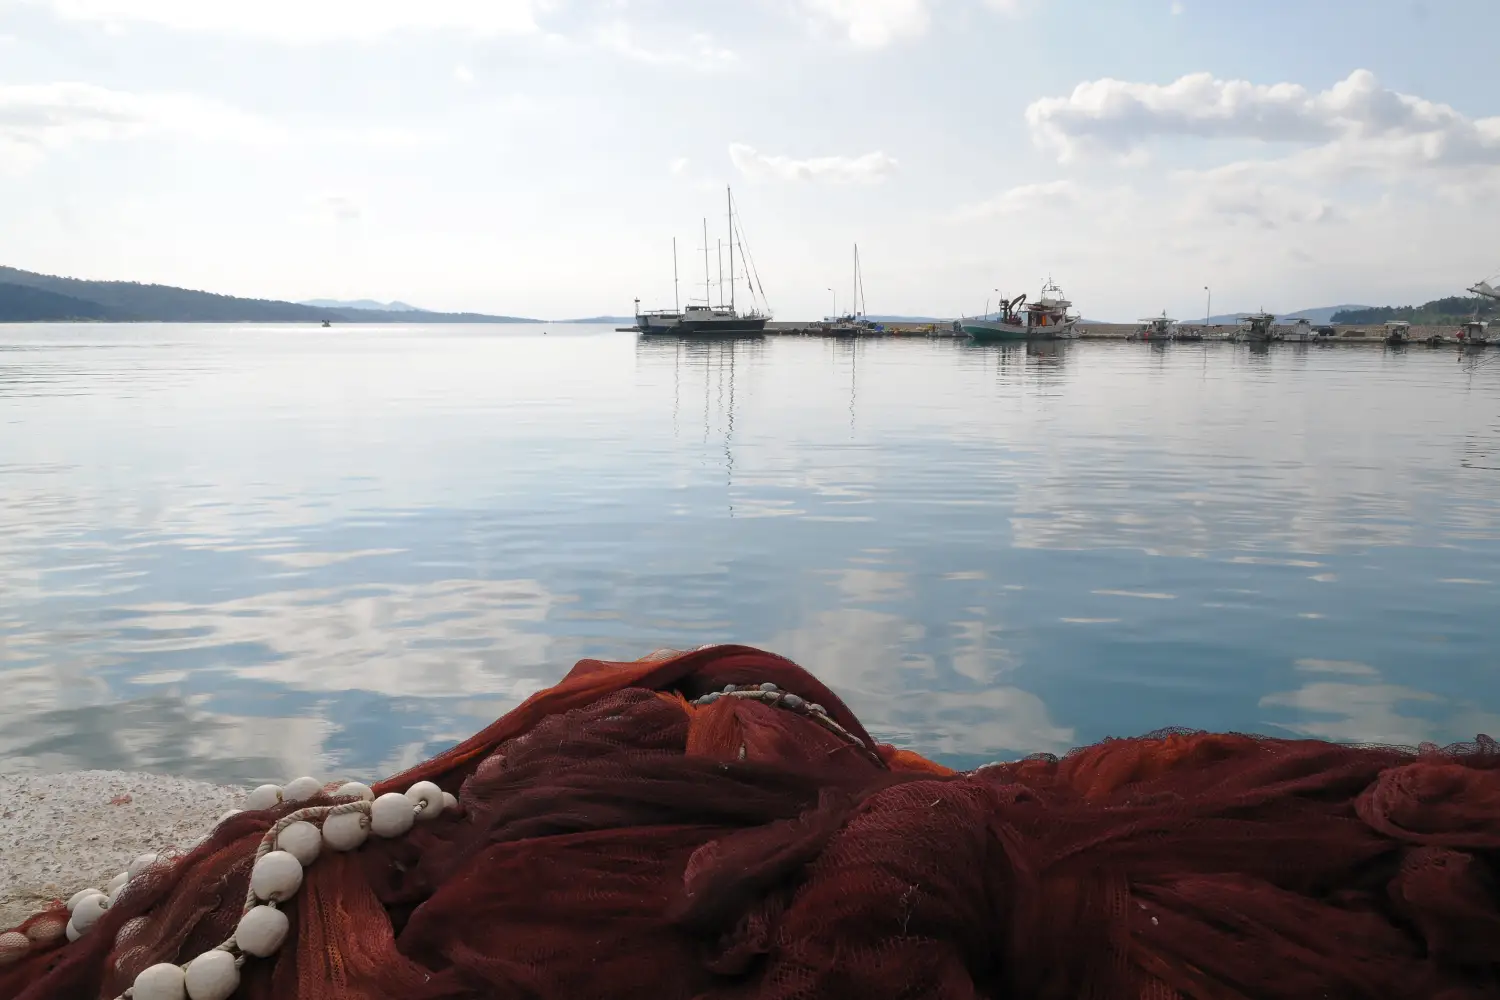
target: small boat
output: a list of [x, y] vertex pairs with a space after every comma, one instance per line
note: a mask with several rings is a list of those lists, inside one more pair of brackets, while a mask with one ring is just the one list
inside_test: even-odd
[[1305, 318], [1298, 318], [1290, 330], [1282, 334], [1282, 339], [1289, 342], [1310, 343], [1317, 339], [1317, 335], [1310, 321]]
[[1476, 317], [1464, 323], [1457, 333], [1457, 338], [1461, 347], [1472, 348], [1483, 348], [1488, 346], [1490, 342], [1487, 331], [1489, 323]]
[[1166, 342], [1179, 338], [1179, 334], [1176, 328], [1177, 321], [1168, 317], [1164, 310], [1161, 316], [1142, 319], [1140, 328], [1129, 335], [1127, 339], [1135, 341]]
[[1410, 333], [1411, 323], [1403, 320], [1392, 320], [1385, 323], [1386, 331], [1385, 344], [1393, 346], [1407, 345], [1410, 341]]
[[856, 243], [854, 247], [853, 266], [852, 311], [843, 315], [826, 317], [818, 328], [821, 333], [834, 336], [858, 336], [884, 332], [884, 328], [881, 324], [875, 323], [866, 316], [866, 308], [858, 248]]
[[1038, 302], [1027, 304], [1025, 293], [1009, 301], [1001, 301], [998, 312], [993, 314], [987, 313], [982, 317], [964, 317], [955, 324], [960, 331], [978, 341], [1011, 341], [1067, 339], [1072, 337], [1079, 317], [1068, 312], [1072, 302], [1065, 298], [1060, 288], [1049, 278], [1043, 287]]
[[1240, 328], [1236, 332], [1233, 339], [1255, 343], [1268, 343], [1282, 339], [1282, 335], [1275, 329], [1275, 315], [1263, 312], [1243, 315]]
[[331, 320], [324, 319], [321, 324], [323, 328], [331, 328]]
[[[635, 300], [636, 329], [640, 334], [702, 336], [762, 334], [770, 317], [769, 311], [753, 307], [743, 314], [737, 310], [735, 302], [735, 247], [743, 244], [743, 237], [736, 231], [733, 193], [726, 188], [728, 207], [729, 246], [729, 302], [723, 303], [722, 296], [724, 287], [721, 258], [720, 303], [714, 306], [711, 288], [707, 219], [704, 224], [705, 298], [703, 304], [689, 304], [686, 309], [641, 311], [639, 298]], [[748, 256], [742, 256], [749, 266], [746, 275], [753, 302], [760, 281]], [[674, 293], [678, 285], [676, 239], [673, 243], [674, 271]]]

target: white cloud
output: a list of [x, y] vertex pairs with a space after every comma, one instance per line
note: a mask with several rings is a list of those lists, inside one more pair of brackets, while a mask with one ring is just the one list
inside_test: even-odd
[[467, 66], [460, 64], [453, 69], [452, 76], [455, 82], [465, 86], [472, 85], [476, 79], [474, 72]]
[[250, 36], [288, 43], [308, 43], [344, 40], [366, 41], [406, 31], [455, 31], [473, 35], [529, 34], [538, 31], [536, 17], [546, 0], [309, 0], [260, 0], [256, 4], [227, 0], [31, 0], [48, 5], [61, 17], [111, 26], [134, 22], [154, 24], [174, 29]]
[[670, 40], [642, 41], [628, 24], [618, 20], [607, 23], [596, 30], [594, 38], [600, 47], [631, 60], [654, 66], [669, 66], [706, 71], [723, 69], [737, 62], [736, 53], [715, 43], [712, 37], [705, 33], [695, 33], [680, 41]]
[[893, 173], [898, 167], [898, 161], [880, 150], [858, 156], [831, 156], [797, 159], [780, 155], [766, 155], [745, 144], [736, 143], [729, 146], [730, 158], [736, 168], [751, 180], [824, 181], [832, 183], [876, 183]]
[[1175, 16], [1183, 14], [1185, 10], [1185, 7], [1181, 0], [1174, 0], [1170, 8], [1171, 14]]
[[675, 176], [682, 176], [686, 174], [690, 166], [690, 162], [688, 158], [684, 157], [678, 157], [671, 161], [669, 168], [670, 173]]
[[152, 134], [177, 133], [203, 138], [248, 141], [273, 141], [282, 137], [282, 131], [271, 124], [215, 102], [180, 94], [127, 93], [81, 83], [66, 82], [45, 84], [0, 85], [0, 168], [25, 168], [39, 161], [48, 150], [76, 142], [134, 138]]
[[1337, 167], [1460, 167], [1500, 164], [1500, 117], [1471, 120], [1449, 106], [1384, 88], [1369, 70], [1357, 70], [1327, 90], [1314, 93], [1294, 83], [1256, 84], [1239, 80], [1220, 80], [1207, 73], [1191, 74], [1165, 85], [1105, 79], [1079, 84], [1069, 96], [1038, 99], [1025, 113], [1034, 140], [1064, 163], [1099, 153], [1131, 153], [1153, 139], [1168, 137], [1249, 140], [1314, 147], [1314, 155], [1304, 158], [1303, 165], [1325, 170]]
[[902, 38], [919, 36], [925, 32], [930, 22], [928, 0], [803, 0], [804, 6], [815, 19], [831, 22], [843, 31], [852, 45], [868, 48], [880, 48]]
[[964, 221], [1020, 214], [1039, 210], [1055, 212], [1071, 210], [1079, 206], [1087, 194], [1073, 180], [1061, 179], [1047, 182], [1028, 184], [1014, 187], [991, 199], [959, 209], [955, 214], [956, 218]]

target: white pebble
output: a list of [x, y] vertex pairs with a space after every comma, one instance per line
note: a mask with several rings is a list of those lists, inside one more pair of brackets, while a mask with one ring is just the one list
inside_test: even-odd
[[287, 802], [303, 802], [321, 793], [323, 786], [315, 777], [305, 776], [296, 779], [286, 785], [283, 790], [283, 799]]
[[458, 800], [452, 793], [444, 792], [443, 794], [444, 812], [451, 812], [456, 811], [458, 807]]
[[403, 794], [393, 792], [378, 797], [371, 805], [371, 828], [376, 835], [385, 838], [393, 838], [406, 833], [411, 829], [415, 821], [412, 802]]
[[250, 882], [250, 889], [257, 898], [268, 901], [281, 901], [290, 898], [300, 888], [303, 878], [302, 866], [295, 856], [284, 850], [274, 850], [259, 859], [253, 865]]
[[372, 789], [362, 782], [352, 781], [339, 786], [333, 794], [335, 798], [348, 797], [358, 798], [366, 801], [373, 801], [375, 796]]
[[80, 932], [87, 932], [103, 915], [107, 908], [107, 899], [102, 895], [91, 895], [80, 901], [73, 911], [70, 923]]
[[413, 808], [419, 805], [423, 808], [415, 814], [416, 820], [425, 822], [437, 819], [444, 810], [443, 792], [435, 783], [428, 781], [419, 781], [406, 791], [405, 796]]
[[369, 818], [359, 811], [328, 816], [322, 826], [322, 838], [329, 848], [336, 851], [351, 851], [362, 845], [367, 838], [369, 830]]
[[18, 931], [12, 931], [0, 935], [0, 968], [16, 963], [30, 951], [32, 941], [25, 934]]
[[130, 877], [128, 871], [117, 874], [106, 886], [105, 891], [106, 895], [112, 895], [117, 889], [128, 881]]
[[312, 824], [304, 821], [298, 821], [286, 827], [278, 836], [276, 845], [279, 850], [292, 854], [303, 867], [311, 865], [318, 856], [322, 841], [322, 835], [318, 828]]
[[65, 929], [65, 935], [68, 942], [75, 942], [80, 938], [82, 934], [70, 919]]
[[78, 904], [84, 899], [92, 895], [106, 895], [102, 891], [96, 888], [89, 888], [80, 891], [70, 898], [66, 905], [70, 913], [75, 910]]
[[257, 811], [273, 808], [282, 801], [283, 795], [281, 787], [273, 784], [264, 784], [253, 790], [246, 799], [246, 810]]
[[235, 943], [242, 952], [255, 957], [269, 957], [280, 948], [288, 933], [289, 921], [285, 914], [275, 908], [263, 905], [252, 908], [241, 917], [235, 932]]
[[64, 936], [67, 921], [58, 916], [37, 920], [26, 929], [25, 934], [35, 944], [49, 944]]
[[158, 862], [160, 854], [155, 852], [140, 855], [129, 864], [127, 873], [128, 879], [133, 880], [145, 870]]
[[185, 1000], [186, 994], [184, 972], [179, 966], [164, 963], [151, 966], [144, 970], [135, 978], [132, 989], [133, 1000]]
[[213, 950], [198, 956], [187, 965], [185, 976], [186, 993], [191, 1000], [229, 1000], [239, 985], [239, 973], [233, 956], [223, 950]]

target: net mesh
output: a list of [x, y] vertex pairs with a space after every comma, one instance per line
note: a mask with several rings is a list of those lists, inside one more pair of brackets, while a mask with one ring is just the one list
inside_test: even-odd
[[[651, 997], [655, 1000], [853, 998], [1023, 998], [1165, 1000], [1500, 997], [1500, 925], [1495, 868], [1500, 847], [1500, 749], [1491, 741], [1415, 751], [1171, 730], [960, 773], [873, 741], [834, 693], [787, 659], [732, 645], [629, 663], [581, 662], [560, 685], [540, 693], [455, 749], [376, 786], [383, 793], [428, 778], [459, 797], [460, 812], [342, 855], [324, 850], [288, 909], [292, 934], [276, 957], [246, 962], [238, 996], [258, 1000]], [[0, 975], [0, 998], [115, 998], [148, 964], [185, 961], [229, 937], [240, 915], [255, 847], [286, 807], [234, 816], [191, 852], [134, 880], [93, 930], [71, 945], [57, 940], [58, 906], [22, 925], [40, 943]], [[723, 686], [765, 682], [822, 705], [832, 722], [744, 698], [692, 703]]]

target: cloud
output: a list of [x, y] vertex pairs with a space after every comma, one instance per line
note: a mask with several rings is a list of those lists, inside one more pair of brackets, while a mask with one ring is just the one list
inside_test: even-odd
[[277, 127], [227, 106], [195, 97], [176, 94], [142, 94], [116, 91], [88, 84], [63, 82], [46, 84], [0, 85], [0, 168], [24, 168], [38, 162], [50, 150], [75, 142], [115, 140], [168, 133], [190, 134], [196, 137], [258, 142], [278, 140], [284, 136]]
[[729, 146], [730, 158], [737, 170], [751, 180], [824, 181], [831, 183], [878, 183], [897, 170], [898, 161], [880, 150], [858, 156], [830, 156], [801, 159], [763, 154], [746, 144], [734, 143]]
[[357, 200], [347, 195], [331, 194], [315, 200], [315, 208], [319, 215], [341, 223], [356, 223], [363, 217], [363, 208]]
[[48, 6], [61, 18], [113, 26], [130, 23], [152, 24], [179, 30], [249, 36], [279, 42], [298, 44], [348, 40], [369, 41], [405, 31], [451, 31], [480, 36], [530, 34], [539, 31], [536, 17], [546, 0], [361, 0], [260, 0], [256, 4], [225, 0], [31, 0]]
[[1013, 215], [1036, 211], [1066, 211], [1079, 207], [1087, 194], [1074, 181], [1063, 179], [1046, 182], [1029, 184], [1014, 187], [991, 199], [961, 208], [954, 214], [958, 220], [964, 221]]
[[683, 176], [687, 173], [691, 163], [687, 157], [679, 157], [672, 160], [669, 165], [669, 170], [672, 175], [677, 176]]
[[706, 71], [723, 69], [739, 61], [736, 53], [715, 43], [712, 37], [705, 33], [695, 33], [687, 37], [685, 41], [672, 40], [645, 42], [638, 39], [635, 31], [623, 21], [611, 21], [595, 31], [595, 40], [600, 47], [630, 60], [653, 66], [667, 66]]
[[1326, 169], [1339, 166], [1457, 167], [1500, 164], [1500, 117], [1470, 119], [1449, 106], [1384, 88], [1371, 71], [1357, 70], [1325, 91], [1314, 92], [1294, 83], [1256, 84], [1240, 80], [1220, 80], [1207, 73], [1191, 74], [1165, 85], [1104, 79], [1079, 84], [1069, 96], [1043, 98], [1028, 106], [1025, 116], [1035, 143], [1067, 162], [1101, 154], [1131, 153], [1154, 139], [1177, 137], [1222, 140], [1244, 140], [1314, 147], [1318, 153], [1303, 165]]
[[865, 48], [881, 48], [901, 39], [923, 35], [930, 22], [929, 0], [802, 0], [804, 8], [816, 19], [831, 22], [842, 30], [851, 44]]
[[452, 72], [452, 77], [455, 82], [465, 86], [471, 85], [475, 82], [476, 77], [473, 71], [465, 65], [460, 64], [455, 67]]
[[1175, 16], [1183, 14], [1185, 10], [1185, 7], [1181, 0], [1174, 0], [1170, 8], [1171, 14]]

